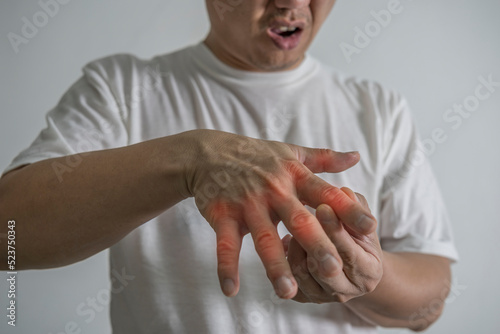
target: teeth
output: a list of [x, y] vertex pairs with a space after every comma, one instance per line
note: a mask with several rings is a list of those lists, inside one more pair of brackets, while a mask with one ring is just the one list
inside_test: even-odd
[[297, 30], [297, 28], [295, 27], [290, 27], [283, 26], [279, 27], [280, 32], [291, 32]]

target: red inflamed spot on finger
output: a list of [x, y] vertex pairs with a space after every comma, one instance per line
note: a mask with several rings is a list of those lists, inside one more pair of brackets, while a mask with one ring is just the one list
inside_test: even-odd
[[239, 287], [239, 277], [238, 272], [239, 254], [241, 249], [242, 237], [239, 231], [239, 227], [237, 222], [230, 218], [223, 218], [214, 222], [217, 240], [217, 266], [221, 287], [226, 296], [233, 296], [237, 294]]
[[276, 229], [269, 216], [269, 208], [265, 202], [253, 200], [255, 201], [248, 201], [245, 206], [243, 216], [245, 221], [248, 226], [254, 242], [255, 248], [264, 265], [268, 277], [272, 283], [278, 296], [282, 298], [291, 298], [295, 295], [297, 287], [285, 256], [285, 252], [283, 248], [282, 242]]
[[375, 231], [376, 227], [376, 220], [370, 212], [361, 205], [357, 200], [357, 198], [354, 192], [347, 188], [344, 190], [334, 187], [323, 189], [320, 198], [320, 202], [329, 205], [343, 222], [359, 233], [364, 234], [369, 234]]
[[306, 210], [294, 211], [290, 216], [289, 223], [289, 227], [294, 236], [301, 240], [305, 239], [309, 239], [311, 235], [313, 235], [317, 232], [318, 228], [318, 222], [311, 213]]
[[289, 201], [281, 202], [273, 202], [273, 207], [280, 216], [288, 230], [297, 240], [304, 249], [309, 252], [315, 249], [319, 246], [324, 247], [331, 244], [321, 226], [313, 214], [307, 210], [307, 209], [296, 197], [292, 197]]
[[236, 219], [237, 215], [236, 212], [236, 208], [226, 201], [215, 200], [208, 205], [205, 212], [205, 216], [216, 232], [217, 232], [216, 227], [213, 223], [215, 221], [227, 218], [231, 218]]

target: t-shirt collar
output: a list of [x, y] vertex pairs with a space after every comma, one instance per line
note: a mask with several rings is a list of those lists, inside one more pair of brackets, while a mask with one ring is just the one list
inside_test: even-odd
[[264, 84], [281, 85], [289, 83], [295, 83], [303, 81], [307, 77], [313, 74], [317, 69], [317, 65], [316, 61], [306, 54], [304, 59], [299, 66], [291, 70], [280, 71], [276, 72], [254, 72], [236, 69], [220, 61], [205, 44], [202, 42], [192, 47], [192, 54], [195, 61], [204, 71], [216, 77], [248, 84]]

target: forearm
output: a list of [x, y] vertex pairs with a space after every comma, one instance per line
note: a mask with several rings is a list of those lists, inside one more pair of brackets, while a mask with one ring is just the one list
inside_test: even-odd
[[[65, 157], [38, 162], [7, 174], [0, 181], [0, 233], [7, 233], [7, 221], [16, 220], [16, 269], [37, 269], [61, 266], [77, 262], [113, 245], [134, 229], [163, 212], [188, 196], [185, 185], [184, 170], [186, 149], [182, 135], [167, 137], [122, 148], [86, 153], [72, 159]], [[53, 166], [67, 166], [68, 161], [81, 161], [71, 171], [58, 176]], [[7, 270], [6, 250], [0, 253], [0, 269]]]
[[349, 308], [364, 319], [382, 327], [405, 327], [416, 331], [425, 329], [437, 319], [441, 313], [444, 303], [449, 291], [449, 283], [451, 279], [449, 260], [438, 256], [412, 253], [394, 253], [384, 252], [384, 273], [382, 279], [377, 287], [373, 292], [358, 298], [353, 299], [346, 303]]

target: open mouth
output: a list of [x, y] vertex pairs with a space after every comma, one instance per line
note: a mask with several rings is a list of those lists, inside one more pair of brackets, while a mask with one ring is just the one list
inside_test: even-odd
[[295, 48], [299, 45], [304, 26], [301, 22], [292, 23], [288, 22], [274, 22], [267, 31], [268, 35], [274, 43], [276, 47], [282, 50], [291, 50]]
[[272, 32], [281, 36], [285, 38], [289, 37], [300, 31], [301, 29], [297, 27], [293, 27], [281, 26], [282, 27], [272, 29]]

